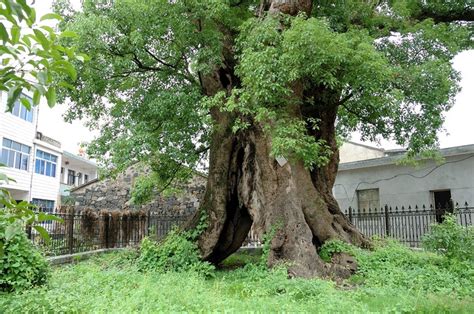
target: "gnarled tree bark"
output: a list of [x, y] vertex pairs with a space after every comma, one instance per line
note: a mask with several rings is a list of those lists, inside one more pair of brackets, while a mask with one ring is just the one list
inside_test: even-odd
[[[319, 118], [321, 122], [319, 130], [307, 130], [318, 139], [324, 139], [333, 151], [330, 161], [326, 166], [310, 171], [304, 167], [303, 162], [289, 162], [282, 166], [270, 156], [271, 140], [257, 123], [244, 131], [234, 134], [231, 129], [234, 114], [213, 109], [211, 115], [217, 127], [212, 135], [210, 153], [209, 173], [206, 192], [201, 207], [209, 214], [208, 227], [200, 237], [198, 242], [203, 258], [216, 264], [234, 252], [241, 246], [253, 224], [258, 233], [268, 232], [274, 227], [278, 228], [272, 241], [268, 262], [269, 266], [282, 262], [289, 262], [290, 275], [308, 277], [328, 275], [329, 267], [318, 257], [317, 250], [328, 239], [340, 239], [363, 247], [368, 243], [342, 213], [332, 193], [339, 158], [335, 134], [335, 124], [339, 95], [334, 93], [327, 97], [327, 91], [316, 86], [305, 90], [295, 90], [294, 96], [302, 100], [302, 104], [296, 111], [304, 118]], [[232, 38], [228, 38], [224, 46], [223, 55], [224, 65], [213, 73], [200, 78], [206, 95], [214, 95], [219, 91], [229, 92], [240, 84], [234, 74], [232, 50]], [[311, 13], [312, 0], [274, 0], [262, 2], [262, 8], [271, 13], [297, 14], [300, 12]], [[307, 93], [320, 98], [322, 105], [315, 106], [305, 105], [304, 99]]]

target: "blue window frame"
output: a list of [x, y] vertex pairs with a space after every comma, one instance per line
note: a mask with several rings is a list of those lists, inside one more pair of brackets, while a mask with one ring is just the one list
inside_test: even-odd
[[38, 149], [36, 152], [35, 173], [44, 175], [52, 177], [55, 177], [56, 175], [57, 160], [57, 156], [54, 155], [43, 151]]
[[2, 145], [2, 149], [0, 155], [0, 163], [1, 163], [9, 167], [28, 171], [30, 147], [6, 138], [3, 138]]
[[[28, 110], [21, 102], [20, 99], [17, 99], [14, 104], [13, 109], [11, 113], [16, 116], [24, 120], [29, 122], [33, 122], [33, 113], [32, 109]], [[23, 93], [21, 97], [25, 98], [29, 100], [30, 104], [32, 104], [32, 99], [25, 95]]]
[[31, 203], [37, 206], [39, 211], [41, 211], [47, 213], [54, 213], [54, 211], [55, 201], [51, 200], [49, 200], [33, 198]]

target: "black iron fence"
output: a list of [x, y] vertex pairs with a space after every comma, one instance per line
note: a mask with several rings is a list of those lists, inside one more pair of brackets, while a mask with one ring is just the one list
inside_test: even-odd
[[[68, 210], [64, 212], [55, 213], [62, 221], [48, 221], [40, 223], [48, 232], [51, 238], [48, 244], [33, 228], [27, 228], [28, 237], [44, 250], [46, 254], [51, 256], [69, 254], [107, 248], [121, 248], [139, 244], [145, 236], [150, 236], [160, 240], [168, 234], [174, 226], [181, 226], [191, 217], [187, 215], [166, 216], [151, 212], [131, 211], [108, 211], [96, 212], [92, 211], [74, 212]], [[349, 220], [363, 233], [368, 236], [390, 237], [414, 247], [420, 246], [423, 236], [430, 231], [432, 224], [441, 222], [446, 213], [452, 213], [456, 218], [459, 224], [466, 227], [474, 224], [474, 207], [465, 204], [438, 208], [431, 206], [397, 207], [385, 206], [379, 209], [367, 209], [357, 210], [349, 208], [345, 213]], [[252, 227], [244, 246], [253, 247], [261, 246], [260, 237], [254, 233]]]
[[387, 205], [381, 208], [357, 210], [350, 208], [344, 213], [349, 219], [361, 232], [370, 237], [375, 236], [395, 238], [401, 242], [414, 247], [420, 246], [424, 235], [430, 232], [432, 224], [442, 222], [444, 215], [450, 213], [455, 216], [459, 224], [466, 227], [473, 225], [474, 219], [474, 208], [467, 203], [461, 205], [457, 203], [455, 205], [437, 206], [424, 206], [392, 207]]
[[53, 220], [40, 223], [40, 225], [46, 229], [50, 236], [50, 242], [46, 241], [36, 232], [34, 228], [27, 227], [27, 233], [29, 238], [38, 246], [42, 248], [46, 255], [52, 256], [76, 253], [108, 248], [121, 248], [136, 245], [146, 236], [150, 236], [159, 240], [168, 234], [174, 226], [180, 226], [190, 218], [190, 216], [165, 216], [152, 213], [125, 211], [99, 212], [88, 211], [79, 213], [73, 212], [61, 212], [53, 214], [62, 219], [62, 222]]

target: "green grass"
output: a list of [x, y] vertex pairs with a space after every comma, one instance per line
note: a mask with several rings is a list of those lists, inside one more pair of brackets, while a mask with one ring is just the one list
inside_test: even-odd
[[[256, 312], [364, 313], [371, 312], [467, 313], [474, 313], [474, 298], [472, 273], [450, 269], [441, 257], [426, 253], [413, 252], [396, 244], [390, 244], [371, 253], [359, 251], [358, 256], [361, 266], [361, 272], [340, 286], [328, 280], [287, 279], [286, 271], [282, 269], [267, 271], [258, 266], [259, 256], [244, 253], [233, 256], [223, 263], [224, 267], [214, 272], [210, 279], [195, 273], [174, 273], [140, 272], [135, 265], [136, 253], [129, 252], [112, 253], [74, 264], [55, 268], [48, 287], [31, 289], [22, 293], [0, 295], [0, 313], [47, 312], [112, 313], [148, 312], [227, 312], [231, 313]], [[245, 263], [244, 267], [233, 269]], [[411, 281], [410, 276], [417, 276]]]

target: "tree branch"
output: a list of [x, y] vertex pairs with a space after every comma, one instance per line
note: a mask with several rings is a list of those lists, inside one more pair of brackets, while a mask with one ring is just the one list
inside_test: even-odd
[[463, 9], [459, 10], [455, 10], [444, 12], [438, 12], [427, 7], [426, 6], [422, 7], [420, 11], [411, 18], [414, 18], [420, 20], [431, 18], [437, 23], [448, 23], [452, 22], [461, 21], [474, 22], [474, 10], [472, 6], [466, 5]]
[[160, 59], [155, 55], [148, 49], [145, 47], [144, 46], [144, 50], [156, 61], [163, 65], [171, 68], [176, 69], [177, 65], [173, 65], [166, 62]]
[[380, 129], [380, 127], [376, 122], [372, 121], [366, 117], [363, 116], [358, 112], [349, 108], [346, 104], [342, 103], [341, 106], [348, 112], [352, 114], [358, 118], [363, 122], [372, 125], [374, 128], [375, 126], [376, 131], [380, 133], [380, 134], [384, 134], [387, 132], [384, 130]]

